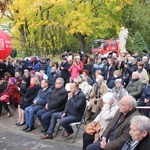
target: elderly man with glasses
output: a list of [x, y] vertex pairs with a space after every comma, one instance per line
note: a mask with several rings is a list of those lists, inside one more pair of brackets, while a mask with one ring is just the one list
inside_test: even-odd
[[62, 78], [57, 78], [55, 82], [55, 87], [52, 91], [51, 95], [47, 98], [47, 105], [46, 103], [45, 108], [37, 112], [37, 116], [39, 120], [40, 121], [43, 128], [41, 132], [43, 133], [46, 132], [49, 126], [52, 113], [57, 112], [63, 111], [68, 98], [68, 93], [64, 87], [64, 79]]

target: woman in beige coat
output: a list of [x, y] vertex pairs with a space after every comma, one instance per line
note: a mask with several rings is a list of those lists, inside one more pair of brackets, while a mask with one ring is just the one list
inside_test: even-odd
[[[100, 138], [103, 132], [107, 126], [109, 122], [114, 116], [116, 112], [119, 108], [118, 104], [116, 102], [113, 97], [113, 93], [109, 92], [107, 92], [107, 93], [103, 95], [102, 99], [103, 103], [103, 106], [101, 111], [98, 115], [91, 123], [91, 124], [93, 127], [96, 126], [97, 123], [99, 123], [101, 128], [99, 134], [99, 136]], [[88, 145], [92, 143], [94, 143], [92, 142], [97, 139], [95, 139], [95, 134], [91, 135], [87, 134], [89, 133], [84, 133], [83, 136], [83, 146], [82, 150], [85, 150]]]
[[104, 81], [103, 76], [99, 75], [96, 77], [96, 82], [93, 86], [92, 91], [90, 95], [89, 105], [88, 109], [87, 118], [85, 119], [89, 120], [93, 114], [98, 113], [99, 113], [100, 109], [101, 102], [101, 98], [103, 95], [104, 94], [108, 91], [108, 88], [105, 82]]

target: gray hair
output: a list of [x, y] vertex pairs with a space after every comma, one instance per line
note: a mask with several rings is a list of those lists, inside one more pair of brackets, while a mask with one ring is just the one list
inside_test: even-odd
[[139, 115], [138, 116], [134, 116], [131, 120], [131, 123], [137, 124], [139, 129], [141, 132], [145, 131], [149, 132], [150, 130], [150, 119], [148, 117]]
[[133, 75], [137, 75], [135, 76], [139, 77], [139, 73], [135, 71], [131, 74]]
[[133, 98], [131, 99], [127, 102], [128, 107], [129, 106], [133, 106], [131, 107], [135, 108], [137, 107], [137, 101]]
[[62, 78], [58, 78], [55, 80], [59, 80], [62, 84], [63, 86], [64, 84], [64, 79]]
[[119, 78], [115, 80], [115, 84], [118, 82], [122, 84], [122, 80], [123, 79]]

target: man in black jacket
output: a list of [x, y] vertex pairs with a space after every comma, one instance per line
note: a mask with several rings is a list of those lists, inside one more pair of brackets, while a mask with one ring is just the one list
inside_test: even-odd
[[59, 122], [60, 125], [64, 128], [66, 132], [63, 136], [65, 138], [69, 136], [73, 133], [73, 130], [71, 126], [70, 127], [70, 123], [81, 121], [81, 119], [83, 115], [86, 105], [86, 98], [82, 91], [80, 90], [79, 89], [79, 85], [76, 83], [71, 83], [70, 89], [71, 93], [68, 94], [69, 99], [63, 112], [53, 113], [52, 115], [51, 122], [50, 124], [46, 135], [41, 138], [44, 139], [53, 139], [53, 134], [52, 136], [56, 123], [57, 123], [57, 119], [60, 119]]
[[66, 86], [66, 83], [69, 83], [70, 74], [68, 70], [69, 69], [71, 65], [70, 65], [65, 57], [63, 59], [62, 57], [62, 62], [60, 66], [61, 73], [61, 77], [64, 79], [65, 83]]
[[65, 107], [67, 99], [68, 99], [68, 93], [64, 87], [64, 82], [63, 78], [57, 78], [55, 83], [55, 87], [52, 92], [50, 96], [47, 99], [47, 103], [43, 109], [37, 112], [37, 116], [39, 120], [40, 121], [43, 128], [44, 129], [40, 132], [46, 132], [48, 128], [50, 121], [52, 113], [57, 112], [63, 111]]

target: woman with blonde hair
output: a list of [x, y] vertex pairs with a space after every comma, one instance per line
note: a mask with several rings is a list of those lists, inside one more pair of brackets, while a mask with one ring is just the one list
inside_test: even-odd
[[25, 112], [24, 111], [26, 107], [30, 106], [33, 102], [34, 99], [38, 93], [39, 89], [40, 89], [39, 80], [37, 77], [32, 77], [30, 81], [30, 84], [26, 91], [24, 96], [21, 101], [19, 106], [18, 107], [18, 116], [19, 114], [18, 123], [17, 121], [16, 125], [21, 126], [25, 124], [25, 117], [24, 119], [25, 114], [24, 116]]

